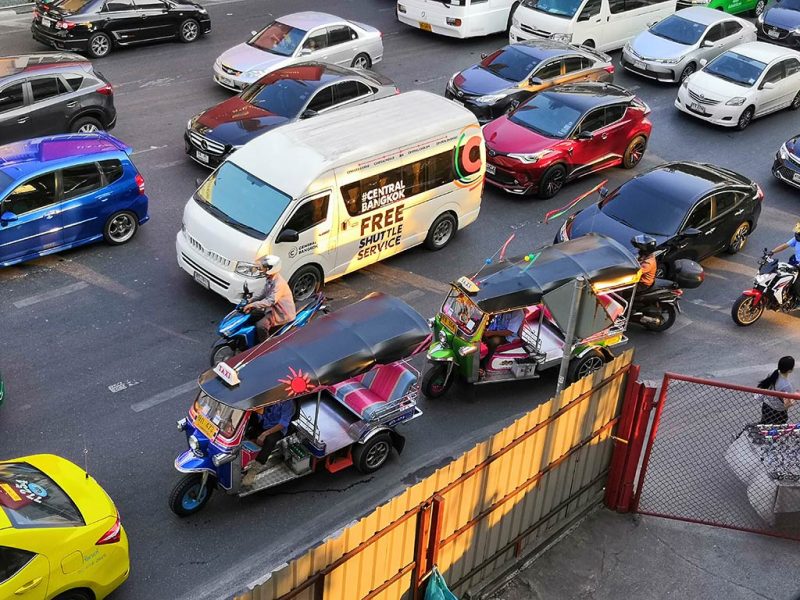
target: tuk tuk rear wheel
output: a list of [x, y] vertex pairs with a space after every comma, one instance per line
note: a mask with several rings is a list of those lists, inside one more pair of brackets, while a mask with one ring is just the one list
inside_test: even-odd
[[598, 348], [594, 348], [579, 358], [573, 358], [570, 363], [568, 371], [568, 380], [570, 385], [602, 368], [606, 361], [604, 354]]
[[386, 433], [380, 433], [371, 438], [363, 444], [357, 445], [353, 450], [353, 461], [358, 471], [364, 474], [368, 474], [376, 471], [382, 467], [386, 462], [391, 452], [392, 444], [390, 436]]
[[434, 399], [439, 398], [445, 395], [451, 386], [454, 378], [453, 373], [448, 378], [448, 365], [445, 363], [434, 363], [425, 373], [422, 379], [421, 386], [422, 393], [428, 398]]
[[169, 505], [172, 511], [177, 515], [181, 517], [185, 517], [195, 513], [202, 509], [207, 503], [213, 492], [215, 484], [215, 480], [211, 477], [209, 477], [204, 488], [200, 491], [202, 480], [202, 475], [197, 473], [191, 473], [182, 476], [176, 483], [173, 488], [169, 498]]
[[210, 355], [210, 359], [211, 367], [214, 368], [218, 364], [234, 356], [237, 352], [235, 342], [220, 342], [215, 344]]

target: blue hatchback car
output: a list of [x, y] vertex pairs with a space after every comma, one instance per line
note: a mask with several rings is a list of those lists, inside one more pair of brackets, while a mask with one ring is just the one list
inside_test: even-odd
[[134, 236], [139, 226], [148, 220], [148, 200], [144, 188], [144, 180], [130, 159], [131, 148], [108, 133], [59, 135], [33, 139], [0, 146], [0, 266], [7, 266], [103, 239], [111, 245], [124, 244]]

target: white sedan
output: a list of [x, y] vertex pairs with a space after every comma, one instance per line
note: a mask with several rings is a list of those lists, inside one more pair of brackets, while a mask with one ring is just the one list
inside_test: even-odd
[[214, 80], [223, 87], [238, 92], [267, 74], [281, 68], [308, 61], [325, 62], [344, 66], [367, 69], [382, 59], [383, 52], [382, 35], [380, 31], [368, 25], [343, 19], [326, 13], [308, 11], [288, 15], [280, 18], [258, 32], [253, 31], [251, 39], [224, 52], [214, 63]]
[[710, 62], [701, 70], [684, 80], [679, 90], [675, 105], [681, 111], [714, 124], [744, 130], [753, 119], [784, 108], [800, 109], [800, 52], [761, 42], [752, 42], [737, 46], [725, 52]]

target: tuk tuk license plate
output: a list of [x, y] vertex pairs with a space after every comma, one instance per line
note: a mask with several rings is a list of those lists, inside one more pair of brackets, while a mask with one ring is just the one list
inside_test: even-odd
[[420, 28], [421, 30], [431, 32], [432, 28], [430, 24], [425, 22], [420, 22]]
[[448, 329], [452, 332], [457, 332], [457, 327], [455, 323], [451, 318], [446, 315], [442, 313], [440, 316], [440, 322], [444, 327]]
[[209, 161], [209, 157], [208, 155], [204, 153], [199, 151], [195, 151], [195, 155], [198, 161], [202, 162], [203, 163], [208, 163]]
[[496, 166], [488, 163], [486, 165], [486, 172], [491, 175], [494, 175], [496, 172]]
[[195, 271], [193, 276], [195, 281], [199, 284], [203, 286], [208, 289], [210, 288], [210, 283], [207, 277], [196, 271]]
[[196, 428], [200, 430], [209, 440], [213, 440], [217, 433], [218, 429], [212, 422], [202, 415], [198, 414], [195, 418], [194, 424]]

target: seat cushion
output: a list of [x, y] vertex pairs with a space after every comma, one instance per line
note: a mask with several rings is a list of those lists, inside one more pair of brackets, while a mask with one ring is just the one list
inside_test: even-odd
[[369, 420], [375, 410], [386, 404], [385, 400], [358, 381], [348, 380], [332, 387], [331, 390], [335, 398], [364, 420]]
[[399, 362], [387, 365], [383, 365], [375, 368], [364, 376], [362, 383], [378, 396], [388, 402], [393, 402], [399, 400], [408, 393], [410, 389], [417, 379], [416, 374]]

